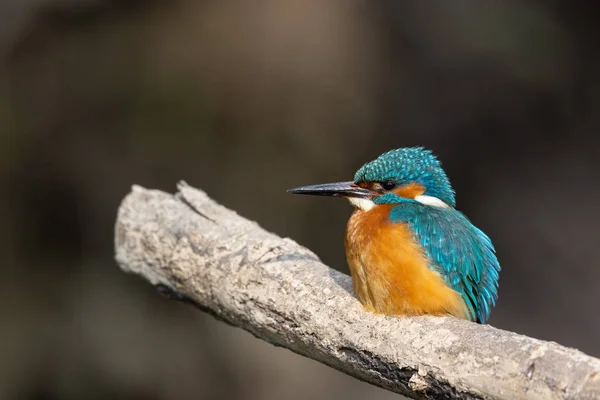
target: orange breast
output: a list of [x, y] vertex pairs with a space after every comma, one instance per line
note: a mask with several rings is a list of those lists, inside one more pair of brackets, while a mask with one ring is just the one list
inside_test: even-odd
[[368, 311], [390, 315], [449, 314], [466, 319], [466, 308], [458, 293], [446, 285], [441, 276], [429, 268], [428, 260], [415, 240], [408, 226], [404, 224], [389, 222], [388, 216], [392, 205], [378, 205], [368, 211], [356, 210], [348, 222], [345, 241], [347, 258], [352, 277], [354, 289], [359, 300]]

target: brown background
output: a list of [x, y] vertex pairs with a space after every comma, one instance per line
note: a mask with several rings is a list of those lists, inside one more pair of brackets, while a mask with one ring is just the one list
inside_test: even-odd
[[351, 208], [341, 200], [290, 196], [284, 190], [297, 185], [350, 179], [361, 164], [394, 147], [422, 144], [438, 153], [457, 191], [458, 207], [494, 240], [503, 267], [499, 303], [489, 322], [494, 326], [561, 343], [600, 357], [600, 254], [598, 222], [600, 197], [600, 60], [597, 13], [593, 3], [548, 1], [532, 2], [309, 0], [202, 1], [4, 0], [0, 4], [0, 354], [0, 399], [330, 399], [389, 399], [398, 397], [354, 380], [304, 358], [266, 344], [183, 305], [166, 301], [139, 279], [120, 273], [112, 258], [113, 223], [119, 202], [133, 183], [172, 192], [179, 178], [203, 189], [219, 201], [270, 230], [312, 248], [327, 264], [346, 272], [342, 236]]

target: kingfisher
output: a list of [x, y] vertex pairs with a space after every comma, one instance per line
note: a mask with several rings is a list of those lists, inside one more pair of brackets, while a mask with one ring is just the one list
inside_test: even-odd
[[489, 237], [456, 208], [455, 192], [440, 162], [431, 151], [420, 147], [392, 149], [360, 167], [351, 181], [304, 186], [287, 190], [295, 194], [330, 196], [346, 198], [355, 209], [348, 221], [345, 233], [345, 251], [355, 293], [363, 307], [370, 312], [387, 315], [448, 315], [480, 323], [486, 323], [496, 302], [500, 268], [495, 249]]

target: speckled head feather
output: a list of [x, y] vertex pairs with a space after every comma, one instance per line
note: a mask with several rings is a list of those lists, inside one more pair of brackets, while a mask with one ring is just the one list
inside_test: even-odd
[[455, 193], [438, 159], [430, 151], [420, 147], [402, 148], [389, 151], [383, 154], [374, 160], [363, 165], [355, 174], [354, 182], [381, 182], [389, 180], [394, 180], [401, 186], [412, 182], [420, 184], [425, 188], [425, 195], [438, 198], [451, 207], [455, 207]]

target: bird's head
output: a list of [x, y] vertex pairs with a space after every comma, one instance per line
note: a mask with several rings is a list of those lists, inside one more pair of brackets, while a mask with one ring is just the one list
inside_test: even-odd
[[427, 205], [441, 207], [455, 207], [455, 195], [448, 178], [437, 159], [431, 152], [420, 147], [414, 148], [402, 148], [389, 151], [362, 166], [355, 174], [354, 181], [305, 186], [287, 190], [291, 193], [343, 197], [347, 197], [351, 204], [360, 209], [367, 210], [378, 204], [392, 204], [410, 201], [416, 201]]

